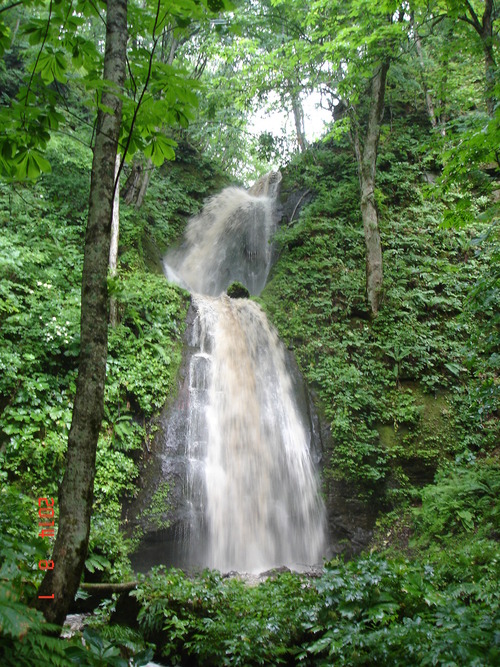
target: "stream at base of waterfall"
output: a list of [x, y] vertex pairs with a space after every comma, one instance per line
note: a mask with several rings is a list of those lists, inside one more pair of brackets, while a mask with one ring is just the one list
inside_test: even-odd
[[[319, 491], [318, 476], [312, 453], [310, 426], [297, 401], [286, 349], [258, 304], [250, 299], [231, 299], [224, 293], [233, 281], [241, 282], [253, 296], [264, 288], [272, 262], [271, 238], [276, 228], [276, 202], [281, 173], [272, 172], [259, 180], [250, 190], [231, 187], [209, 200], [199, 215], [189, 221], [183, 245], [167, 254], [164, 262], [166, 278], [190, 290], [195, 314], [188, 344], [192, 350], [187, 369], [187, 406], [184, 410], [183, 442], [174, 445], [181, 448], [185, 463], [182, 489], [187, 515], [183, 535], [190, 562], [224, 571], [257, 572], [284, 565], [298, 570], [320, 562], [325, 549], [325, 511]], [[167, 442], [165, 457], [174, 449], [168, 434], [177, 432], [166, 424]]]

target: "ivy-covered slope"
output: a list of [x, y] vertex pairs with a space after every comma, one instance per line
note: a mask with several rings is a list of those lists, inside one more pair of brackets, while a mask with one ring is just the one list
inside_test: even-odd
[[[384, 265], [384, 288], [379, 317], [370, 321], [365, 300], [365, 254], [355, 162], [347, 142], [339, 141], [315, 145], [285, 170], [283, 196], [295, 190], [313, 199], [292, 221], [285, 220], [276, 238], [281, 253], [261, 300], [286, 343], [293, 349], [303, 373], [317, 395], [319, 406], [331, 428], [333, 446], [325, 457], [325, 475], [353, 483], [361, 497], [377, 498], [389, 504], [414, 495], [415, 488], [432, 481], [437, 467], [446, 460], [473, 455], [484, 458], [493, 455], [499, 440], [498, 405], [499, 392], [495, 365], [484, 360], [491, 359], [491, 335], [496, 329], [484, 325], [489, 315], [470, 298], [477, 281], [489, 270], [492, 255], [476, 240], [488, 227], [479, 221], [471, 227], [442, 228], [443, 212], [454, 203], [460, 193], [444, 195], [434, 183], [439, 165], [425, 122], [417, 118], [387, 127], [380, 141], [376, 198], [380, 214]], [[473, 192], [477, 218], [489, 199]]]

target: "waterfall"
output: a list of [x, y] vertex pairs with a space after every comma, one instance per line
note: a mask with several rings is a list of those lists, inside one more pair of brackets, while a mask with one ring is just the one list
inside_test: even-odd
[[183, 245], [179, 248], [168, 253], [164, 263], [167, 278], [196, 293], [218, 297], [234, 280], [243, 283], [251, 294], [258, 294], [264, 288], [271, 263], [271, 246], [269, 241], [275, 228], [273, 208], [281, 177], [280, 172], [272, 172], [259, 180], [247, 191], [241, 188], [229, 187], [206, 203], [200, 214], [191, 219], [187, 228]]
[[[275, 227], [275, 202], [281, 176], [278, 172], [267, 175], [248, 191], [238, 188], [228, 188], [208, 202], [200, 214], [189, 222], [183, 245], [165, 257], [165, 272], [168, 278], [190, 289], [195, 313], [189, 344], [192, 351], [188, 365], [186, 394], [182, 400], [186, 425], [182, 431], [184, 443], [175, 445], [185, 456], [183, 491], [188, 525], [186, 542], [191, 562], [225, 571], [232, 570], [256, 572], [282, 565], [298, 568], [321, 561], [325, 539], [325, 514], [312, 455], [310, 427], [295, 395], [287, 351], [256, 302], [246, 299], [231, 299], [224, 292], [232, 281], [239, 280], [255, 295], [265, 286], [271, 262], [270, 238]], [[167, 434], [167, 450], [174, 447]], [[177, 430], [167, 426], [166, 431], [172, 434]]]

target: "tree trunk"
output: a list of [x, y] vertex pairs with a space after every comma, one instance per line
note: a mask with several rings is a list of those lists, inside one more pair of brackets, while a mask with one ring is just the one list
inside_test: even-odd
[[296, 132], [297, 142], [300, 152], [304, 152], [307, 147], [307, 142], [305, 137], [304, 124], [304, 117], [302, 105], [300, 99], [296, 94], [292, 93], [291, 97], [292, 101], [292, 107], [293, 113]]
[[[120, 167], [121, 161], [120, 156], [117, 152], [115, 164], [115, 179], [112, 218], [110, 246], [109, 261], [109, 270], [110, 276], [115, 276], [117, 272], [117, 267], [120, 221], [119, 207], [120, 191], [119, 183], [120, 175]], [[112, 296], [110, 299], [110, 314], [109, 321], [112, 327], [116, 327], [118, 319], [118, 315], [116, 299]]]
[[386, 79], [390, 61], [386, 61], [378, 67], [372, 79], [369, 106], [368, 121], [364, 141], [361, 140], [357, 119], [351, 115], [352, 121], [352, 136], [357, 162], [361, 194], [361, 209], [366, 249], [366, 293], [372, 316], [376, 316], [378, 312], [383, 278], [383, 271], [382, 252], [375, 195], [376, 162], [381, 123], [383, 117]]
[[[87, 553], [92, 505], [97, 442], [102, 419], [107, 349], [108, 307], [107, 277], [115, 175], [115, 160], [121, 122], [121, 100], [110, 91], [102, 94], [102, 106], [112, 112], [99, 111], [92, 169], [89, 209], [85, 243], [82, 286], [81, 323], [81, 345], [76, 393], [71, 428], [69, 433], [65, 472], [59, 492], [59, 507], [58, 530], [52, 558], [54, 568], [48, 571], [40, 587], [35, 603], [48, 621], [61, 626], [78, 588]], [[107, 0], [107, 23], [103, 78], [122, 89], [125, 78], [127, 36], [127, 0]]]
[[121, 195], [125, 203], [129, 205], [135, 205], [141, 188], [142, 180], [143, 164], [139, 161], [134, 161], [129, 175], [122, 190]]
[[[149, 157], [146, 162], [146, 166], [139, 160], [134, 162], [130, 173], [123, 188], [122, 197], [127, 204], [139, 209], [142, 205], [149, 185], [151, 174], [154, 168], [153, 163]], [[178, 49], [181, 43], [173, 34], [173, 25], [169, 30], [165, 30], [162, 38], [161, 61], [169, 65], [173, 64]], [[171, 40], [168, 36], [172, 33]], [[168, 51], [168, 58], [166, 55]]]
[[146, 193], [152, 171], [154, 167], [152, 161], [148, 157], [145, 167], [141, 161], [135, 161], [121, 193], [126, 204], [135, 206], [136, 209], [141, 207]]
[[494, 47], [493, 24], [495, 17], [495, 13], [494, 0], [484, 0], [484, 12], [480, 19], [469, 0], [465, 0], [468, 14], [460, 17], [464, 21], [470, 24], [480, 37], [483, 49], [485, 66], [485, 96], [488, 115], [493, 116], [496, 104], [495, 88], [496, 78], [496, 64], [494, 52]]
[[[425, 63], [422, 46], [421, 39], [416, 26], [415, 25], [413, 15], [411, 17], [411, 23], [414, 34], [414, 39], [419, 62], [422, 85], [424, 93], [426, 106], [431, 125], [433, 129], [436, 129], [438, 125], [433, 101], [427, 83], [425, 71]], [[440, 129], [442, 136], [445, 136], [445, 129], [443, 124]]]
[[485, 88], [486, 104], [488, 113], [492, 118], [495, 112], [496, 100], [495, 90], [496, 76], [495, 77], [496, 70], [496, 63], [493, 52], [492, 37], [490, 42], [489, 38], [483, 43], [485, 62]]
[[485, 62], [485, 91], [486, 103], [488, 114], [492, 117], [494, 113], [496, 104], [495, 88], [496, 80], [496, 63], [494, 53], [493, 21], [494, 19], [494, 4], [493, 0], [485, 0], [485, 7], [480, 26], [479, 34], [482, 42]]
[[152, 171], [153, 171], [154, 167], [152, 160], [149, 157], [146, 162], [146, 165], [142, 172], [142, 176], [135, 204], [136, 208], [140, 208], [142, 206], [144, 199], [149, 183]]

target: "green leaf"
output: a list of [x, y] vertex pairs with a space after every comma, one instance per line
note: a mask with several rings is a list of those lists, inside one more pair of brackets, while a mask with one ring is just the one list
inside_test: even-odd
[[56, 80], [62, 83], [66, 83], [67, 81], [66, 74], [67, 64], [64, 52], [60, 50], [54, 51], [51, 47], [47, 47], [47, 49], [40, 55], [34, 72], [39, 72], [45, 84], [49, 84]]
[[50, 172], [51, 168], [50, 164], [36, 149], [26, 148], [19, 152], [14, 161], [17, 178], [21, 180], [30, 179], [34, 180], [43, 172]]
[[151, 159], [154, 165], [158, 167], [162, 165], [165, 160], [171, 160], [175, 159], [175, 153], [173, 145], [178, 145], [174, 141], [159, 134], [152, 138], [151, 142], [145, 147], [144, 152], [145, 156]]

